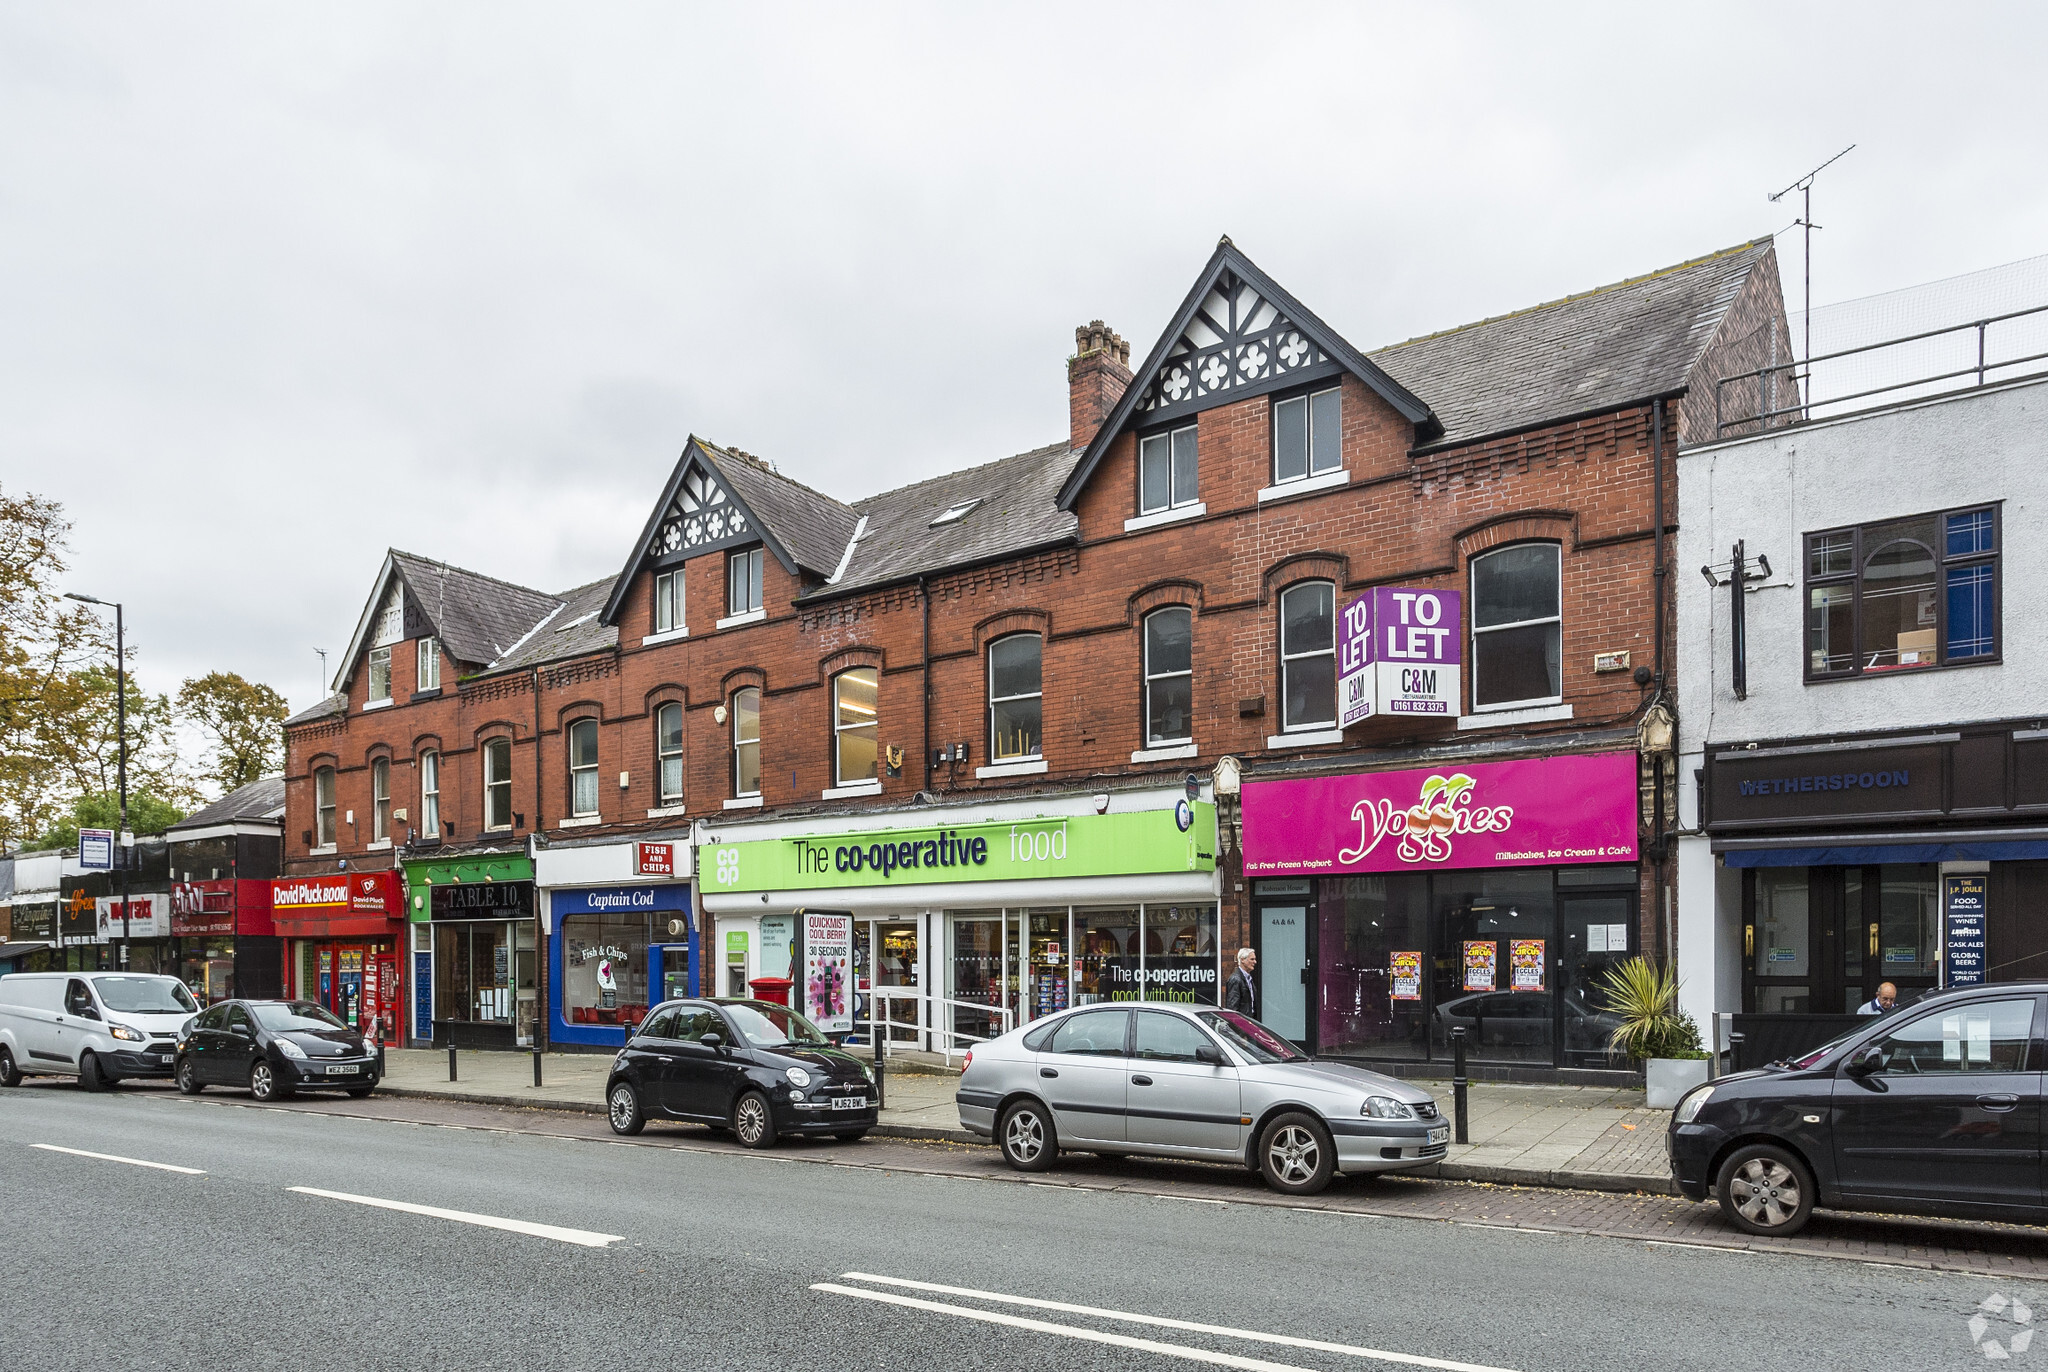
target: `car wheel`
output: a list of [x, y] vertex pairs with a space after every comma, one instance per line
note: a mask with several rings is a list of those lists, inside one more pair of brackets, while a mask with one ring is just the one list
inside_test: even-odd
[[23, 1078], [16, 1064], [10, 1049], [0, 1045], [0, 1088], [12, 1088], [18, 1086]]
[[1258, 1152], [1261, 1173], [1271, 1188], [1292, 1195], [1316, 1194], [1327, 1187], [1335, 1171], [1335, 1148], [1327, 1127], [1312, 1115], [1289, 1112], [1272, 1120], [1261, 1135]]
[[266, 1060], [260, 1060], [251, 1067], [249, 1086], [252, 1097], [257, 1101], [266, 1103], [287, 1099], [292, 1092], [279, 1079], [273, 1066]]
[[1805, 1165], [1793, 1154], [1772, 1145], [1754, 1144], [1739, 1148], [1725, 1161], [1718, 1176], [1717, 1193], [1722, 1212], [1737, 1228], [1754, 1235], [1781, 1236], [1795, 1234], [1808, 1223], [1814, 1202], [1814, 1183]]
[[175, 1079], [178, 1090], [184, 1095], [197, 1095], [203, 1091], [204, 1085], [197, 1079], [195, 1065], [188, 1057], [180, 1057], [175, 1070]]
[[868, 1131], [863, 1129], [838, 1134], [834, 1136], [837, 1142], [850, 1144], [859, 1142], [865, 1138]]
[[635, 1087], [630, 1082], [620, 1081], [610, 1089], [607, 1101], [610, 1126], [615, 1133], [621, 1135], [640, 1134], [645, 1122]]
[[1017, 1104], [1003, 1115], [998, 1131], [1001, 1150], [1006, 1162], [1017, 1170], [1035, 1172], [1047, 1170], [1056, 1159], [1059, 1151], [1052, 1119], [1045, 1108], [1035, 1102], [1025, 1101]]
[[110, 1083], [100, 1068], [97, 1056], [87, 1051], [80, 1060], [79, 1083], [82, 1089], [91, 1092], [105, 1091]]
[[735, 1104], [733, 1132], [742, 1146], [752, 1149], [765, 1149], [773, 1146], [776, 1141], [777, 1133], [768, 1099], [758, 1091], [749, 1091]]

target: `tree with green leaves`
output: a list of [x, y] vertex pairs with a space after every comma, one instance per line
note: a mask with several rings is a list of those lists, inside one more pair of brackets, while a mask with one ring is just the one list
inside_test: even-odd
[[[30, 845], [37, 848], [75, 850], [80, 828], [118, 830], [120, 814], [119, 798], [117, 792], [104, 792], [81, 797], [74, 801], [69, 812]], [[170, 826], [186, 818], [189, 811], [181, 806], [159, 799], [152, 791], [131, 791], [128, 798], [129, 831], [141, 835], [161, 834]]]
[[224, 795], [264, 776], [282, 772], [284, 760], [282, 725], [289, 711], [282, 695], [266, 685], [253, 683], [233, 672], [217, 671], [200, 678], [185, 680], [177, 698], [177, 708], [185, 720], [203, 729], [211, 740], [206, 775]]

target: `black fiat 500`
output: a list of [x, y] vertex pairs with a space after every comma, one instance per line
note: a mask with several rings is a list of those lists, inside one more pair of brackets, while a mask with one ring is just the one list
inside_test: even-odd
[[210, 1085], [247, 1088], [259, 1102], [288, 1098], [299, 1089], [340, 1089], [357, 1098], [369, 1095], [383, 1074], [382, 1050], [317, 1004], [303, 1001], [233, 1000], [215, 1003], [191, 1021], [178, 1045], [173, 1070], [179, 1091], [195, 1095]]
[[778, 1004], [741, 999], [667, 1001], [651, 1011], [616, 1058], [607, 1082], [606, 1097], [611, 1128], [619, 1134], [637, 1134], [650, 1118], [691, 1121], [729, 1130], [747, 1148], [768, 1148], [782, 1135], [827, 1135], [848, 1143], [859, 1139], [876, 1124], [878, 1101], [870, 1071], [857, 1057], [838, 1048], [804, 1016]]
[[1683, 1194], [1696, 1201], [1715, 1195], [1730, 1222], [1749, 1233], [1784, 1236], [1803, 1228], [1815, 1207], [2040, 1222], [2048, 1217], [2043, 1175], [2043, 1072], [2048, 1063], [2048, 983], [2005, 983], [1935, 993], [1794, 1059], [1699, 1086], [1679, 1101], [1667, 1136], [1674, 1177]]

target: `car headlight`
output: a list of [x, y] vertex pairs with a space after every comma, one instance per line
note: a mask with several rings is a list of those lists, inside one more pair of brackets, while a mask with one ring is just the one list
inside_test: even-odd
[[1367, 1098], [1362, 1105], [1361, 1114], [1367, 1117], [1385, 1119], [1417, 1119], [1414, 1108], [1404, 1101], [1385, 1096], [1373, 1096]]
[[811, 1080], [811, 1075], [808, 1070], [800, 1066], [793, 1066], [788, 1068], [786, 1074], [789, 1081], [793, 1086], [802, 1087], [807, 1086]]
[[109, 1031], [112, 1037], [121, 1040], [136, 1042], [144, 1042], [148, 1040], [146, 1034], [124, 1024], [109, 1024]]
[[1696, 1088], [1685, 1096], [1679, 1103], [1675, 1110], [1673, 1119], [1675, 1124], [1687, 1124], [1692, 1123], [1715, 1090], [1712, 1084]]
[[303, 1049], [294, 1042], [288, 1039], [279, 1039], [274, 1041], [279, 1050], [287, 1057], [298, 1060], [307, 1060], [307, 1055]]

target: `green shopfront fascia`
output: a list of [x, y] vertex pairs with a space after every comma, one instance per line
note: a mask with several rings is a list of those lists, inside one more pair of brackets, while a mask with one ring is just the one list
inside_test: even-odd
[[410, 943], [408, 954], [414, 1025], [431, 1026], [432, 1046], [508, 1049], [532, 1045], [539, 1008], [539, 964], [533, 863], [522, 853], [473, 853], [446, 860], [405, 862]]
[[880, 825], [872, 815], [849, 817], [843, 829], [780, 823], [723, 826], [697, 852], [700, 893], [726, 963], [705, 977], [724, 994], [743, 994], [760, 979], [792, 978], [802, 954], [794, 938], [797, 911], [844, 911], [855, 917], [855, 1019], [863, 1036], [877, 1007], [896, 1042], [938, 1048], [950, 1034], [955, 1046], [1070, 1005], [1121, 999], [1216, 1000], [1221, 981], [1214, 803], [1160, 790], [1103, 797], [1077, 796], [897, 813]]

